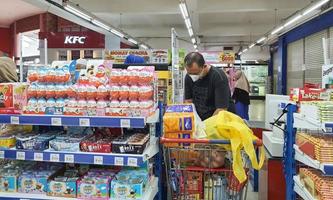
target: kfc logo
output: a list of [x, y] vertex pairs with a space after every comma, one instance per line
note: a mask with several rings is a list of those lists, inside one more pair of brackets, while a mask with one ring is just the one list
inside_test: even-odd
[[65, 39], [64, 44], [75, 44], [79, 43], [80, 44], [84, 44], [86, 37], [82, 36], [83, 37], [77, 36], [66, 36]]

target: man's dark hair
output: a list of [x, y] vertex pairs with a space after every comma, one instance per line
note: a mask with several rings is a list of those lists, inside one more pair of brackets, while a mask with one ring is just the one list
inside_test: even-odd
[[205, 61], [203, 55], [197, 52], [192, 52], [187, 54], [184, 60], [185, 65], [188, 67], [192, 66], [193, 63], [196, 63], [199, 67], [203, 67], [205, 65]]

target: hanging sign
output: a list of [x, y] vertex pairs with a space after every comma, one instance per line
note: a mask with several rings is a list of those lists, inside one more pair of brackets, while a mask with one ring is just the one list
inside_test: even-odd
[[202, 51], [204, 52], [200, 52], [203, 56], [207, 64], [233, 64], [235, 61], [235, 56], [234, 52], [230, 52], [216, 51]]
[[322, 88], [332, 88], [333, 84], [333, 65], [323, 65], [322, 68]]
[[131, 54], [143, 57], [147, 63], [150, 59], [150, 52], [146, 50], [130, 49], [121, 49], [119, 50], [111, 50], [107, 52], [106, 53], [105, 55], [106, 59], [111, 60], [116, 64], [123, 64], [127, 56]]

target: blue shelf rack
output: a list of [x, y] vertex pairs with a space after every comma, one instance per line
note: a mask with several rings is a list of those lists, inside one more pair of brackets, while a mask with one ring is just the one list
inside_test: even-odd
[[[0, 115], [0, 123], [5, 124], [33, 125], [57, 126], [75, 126], [98, 127], [112, 127], [133, 128], [144, 128], [146, 123], [148, 123], [146, 118], [142, 117], [106, 117], [80, 116], [46, 115]], [[150, 123], [156, 123], [153, 119]]]

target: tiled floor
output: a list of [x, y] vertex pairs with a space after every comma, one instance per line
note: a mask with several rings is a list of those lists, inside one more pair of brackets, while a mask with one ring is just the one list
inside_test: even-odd
[[250, 186], [248, 189], [247, 196], [246, 200], [258, 200], [258, 192], [252, 192], [252, 190]]

